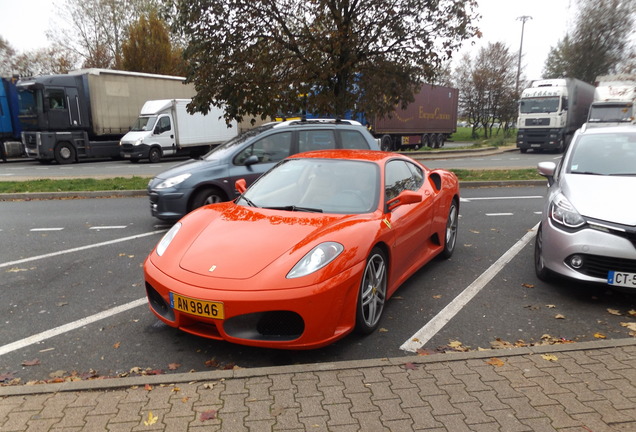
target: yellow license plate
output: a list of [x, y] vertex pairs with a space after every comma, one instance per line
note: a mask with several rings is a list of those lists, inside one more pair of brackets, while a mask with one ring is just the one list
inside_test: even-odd
[[224, 306], [222, 302], [216, 302], [206, 301], [185, 297], [174, 293], [170, 293], [170, 303], [172, 308], [188, 314], [207, 318], [218, 319], [224, 319]]

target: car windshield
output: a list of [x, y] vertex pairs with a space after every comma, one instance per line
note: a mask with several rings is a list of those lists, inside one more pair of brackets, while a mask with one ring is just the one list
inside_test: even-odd
[[286, 159], [260, 178], [237, 202], [240, 205], [268, 208], [291, 211], [300, 211], [353, 214], [367, 213], [377, 209], [380, 179], [379, 169], [376, 164], [362, 161], [308, 158], [310, 159]]
[[147, 116], [145, 117], [138, 117], [135, 123], [131, 129], [131, 131], [149, 131], [153, 130], [157, 117], [155, 116]]
[[589, 122], [630, 122], [633, 118], [632, 107], [628, 105], [606, 105], [602, 106], [592, 106], [590, 109]]
[[270, 123], [247, 130], [241, 133], [237, 136], [222, 144], [217, 146], [201, 158], [208, 161], [223, 159], [228, 153], [233, 153], [237, 148], [241, 148], [242, 144], [263, 132], [272, 128], [273, 124]]
[[567, 173], [594, 175], [627, 176], [636, 176], [636, 131], [621, 133], [605, 133], [585, 135], [580, 136], [570, 154], [567, 169]]

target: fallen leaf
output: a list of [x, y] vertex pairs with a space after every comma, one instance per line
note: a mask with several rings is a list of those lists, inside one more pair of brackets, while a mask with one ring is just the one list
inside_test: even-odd
[[189, 399], [189, 397], [185, 396], [187, 397], [184, 397], [181, 399], [182, 403], [187, 403]]
[[389, 331], [385, 328], [381, 328], [377, 331], [380, 332], [387, 332]]
[[491, 365], [498, 367], [504, 366], [506, 364], [500, 359], [494, 357], [485, 362], [488, 364]]
[[636, 310], [631, 310], [626, 313], [631, 316], [636, 317]]
[[619, 310], [608, 308], [607, 310], [610, 314], [620, 316], [622, 316], [622, 314]]
[[550, 361], [554, 361], [553, 362], [558, 360], [558, 357], [554, 355], [548, 354], [543, 354], [541, 357], [546, 360]]
[[606, 336], [603, 334], [598, 332], [594, 334], [594, 337], [597, 338], [602, 339], [606, 339]]
[[180, 388], [179, 387], [175, 387], [170, 391], [177, 393], [175, 392], [179, 392], [180, 390]]
[[417, 354], [422, 356], [426, 355], [430, 355], [435, 354], [435, 352], [427, 349], [423, 349], [421, 348], [416, 350]]
[[151, 411], [149, 411], [148, 416], [148, 420], [144, 421], [144, 425], [146, 426], [150, 426], [155, 424], [158, 420], [158, 416], [154, 416]]
[[22, 362], [22, 366], [31, 366], [40, 365], [40, 360], [36, 358], [37, 359], [30, 360], [26, 360]]
[[476, 230], [471, 230], [473, 229], [469, 230], [470, 232], [475, 234], [479, 234], [480, 232]]
[[418, 369], [418, 366], [415, 364], [411, 362], [408, 362], [404, 364], [405, 369], [410, 370], [414, 370]]
[[438, 299], [442, 298], [442, 295], [434, 295], [433, 297], [434, 299]]
[[627, 323], [625, 322], [621, 322], [620, 325], [627, 328], [632, 331], [636, 331], [636, 322], [631, 322]]
[[113, 346], [114, 349], [118, 349], [120, 346], [121, 342], [116, 342]]
[[210, 367], [219, 367], [219, 365], [218, 361], [214, 358], [211, 359], [206, 361], [205, 362], [205, 366]]
[[145, 384], [145, 390], [150, 391], [153, 389], [153, 386], [149, 384]]
[[554, 318], [557, 319], [565, 319], [565, 316], [561, 314], [556, 314]]
[[527, 283], [523, 283], [522, 286], [526, 288], [534, 288], [534, 285], [532, 284]]
[[459, 341], [454, 340], [456, 341], [450, 341], [449, 346], [452, 348], [458, 348], [462, 346], [462, 343]]
[[556, 308], [556, 306], [552, 304], [548, 304], [547, 303], [546, 308], [553, 309], [551, 308]]
[[168, 365], [168, 369], [170, 370], [174, 370], [178, 369], [181, 365], [182, 364], [175, 363], [171, 363]]

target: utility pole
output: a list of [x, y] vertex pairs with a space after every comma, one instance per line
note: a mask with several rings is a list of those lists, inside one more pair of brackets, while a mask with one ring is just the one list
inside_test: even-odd
[[530, 16], [525, 15], [517, 18], [517, 20], [518, 20], [522, 21], [522, 25], [521, 36], [520, 46], [518, 58], [518, 67], [516, 81], [516, 95], [519, 95], [519, 86], [520, 76], [521, 60], [522, 54], [523, 40], [525, 24], [526, 21], [533, 18]]

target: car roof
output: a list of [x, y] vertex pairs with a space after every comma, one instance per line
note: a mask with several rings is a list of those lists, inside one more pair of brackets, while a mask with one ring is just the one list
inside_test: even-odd
[[314, 119], [300, 119], [277, 122], [268, 123], [268, 125], [273, 125], [273, 128], [278, 128], [292, 126], [352, 126], [350, 125], [358, 126], [362, 126], [362, 124], [353, 120], [339, 119], [319, 118]]

